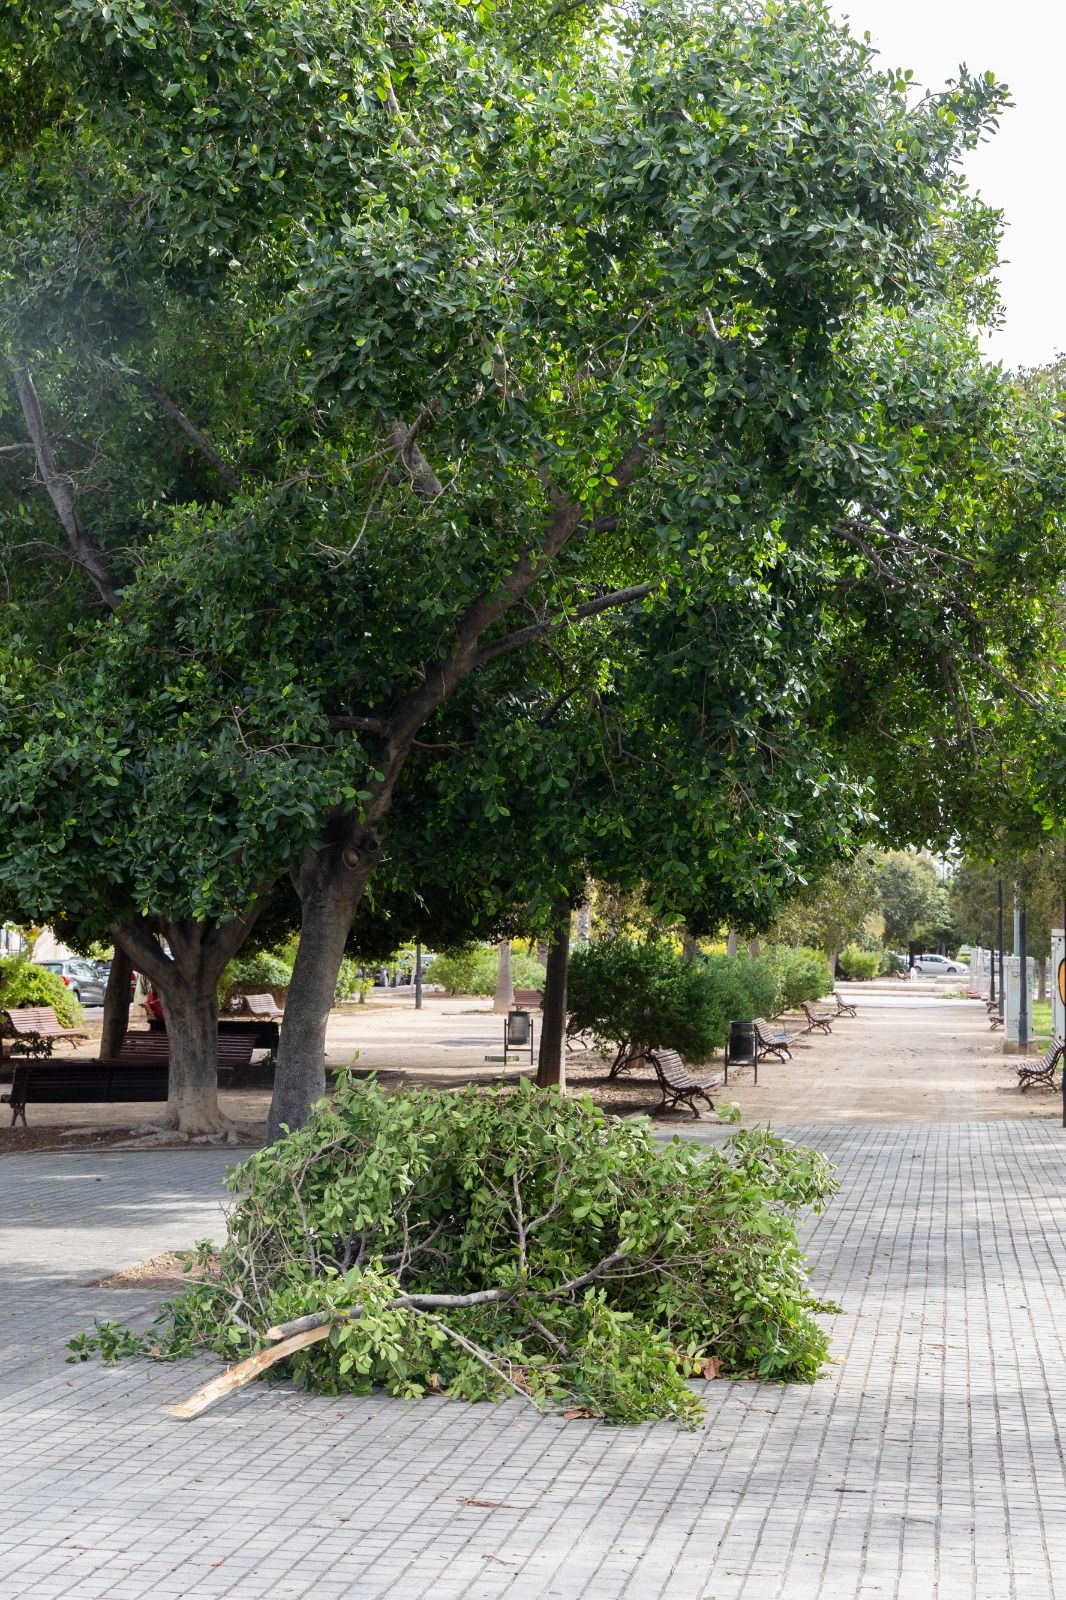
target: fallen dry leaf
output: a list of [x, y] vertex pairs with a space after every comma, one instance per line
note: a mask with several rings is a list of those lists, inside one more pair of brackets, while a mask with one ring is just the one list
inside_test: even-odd
[[599, 1419], [600, 1415], [593, 1410], [586, 1408], [572, 1408], [563, 1412], [563, 1416], [565, 1420], [584, 1419]]
[[472, 1497], [461, 1496], [457, 1498], [457, 1502], [461, 1504], [479, 1508], [494, 1509], [511, 1508], [508, 1502], [492, 1502]]

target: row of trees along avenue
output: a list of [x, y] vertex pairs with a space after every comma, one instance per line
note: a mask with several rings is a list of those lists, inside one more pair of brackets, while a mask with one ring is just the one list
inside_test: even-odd
[[1012, 695], [1044, 644], [1061, 549], [1062, 445], [1053, 396], [981, 364], [974, 329], [994, 317], [998, 219], [964, 191], [958, 160], [994, 127], [1003, 87], [971, 76], [922, 99], [814, 3], [618, 8], [243, 0], [73, 0], [59, 7], [14, 0], [0, 22], [0, 345], [5, 366], [0, 408], [0, 910], [114, 944], [160, 988], [171, 1026], [171, 1118], [188, 1134], [221, 1130], [214, 1072], [217, 976], [256, 927], [298, 916], [301, 930], [277, 1070], [272, 1127], [301, 1124], [323, 1088], [324, 1025], [345, 946], [394, 907], [393, 929], [483, 930], [517, 906], [528, 925], [558, 932], [590, 873], [623, 888], [638, 883], [693, 931], [767, 925], [799, 887], [863, 835], [942, 839], [1040, 706]]

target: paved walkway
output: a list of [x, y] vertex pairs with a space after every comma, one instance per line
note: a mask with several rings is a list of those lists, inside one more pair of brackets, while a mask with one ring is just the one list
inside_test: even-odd
[[0, 1384], [0, 1598], [8, 1600], [229, 1596], [234, 1600], [497, 1600], [824, 1600], [1066, 1600], [1066, 1297], [1066, 1136], [1052, 1120], [953, 1124], [801, 1124], [787, 1130], [838, 1162], [843, 1189], [831, 1208], [806, 1231], [818, 1288], [845, 1307], [832, 1324], [835, 1365], [814, 1387], [711, 1384], [706, 1427], [692, 1435], [661, 1425], [624, 1430], [536, 1415], [517, 1401], [497, 1406], [307, 1396], [292, 1388], [255, 1386], [191, 1424], [168, 1419], [162, 1405], [193, 1390], [210, 1363], [64, 1366], [62, 1342], [97, 1315], [146, 1321], [156, 1296], [86, 1288], [91, 1279], [216, 1228], [222, 1151], [13, 1157], [5, 1162], [0, 1248], [6, 1286]]

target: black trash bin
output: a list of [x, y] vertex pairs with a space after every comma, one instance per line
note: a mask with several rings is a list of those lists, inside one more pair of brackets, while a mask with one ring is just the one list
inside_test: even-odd
[[752, 1064], [755, 1069], [755, 1081], [757, 1085], [758, 1061], [758, 1053], [757, 1040], [753, 1022], [749, 1020], [733, 1020], [730, 1024], [730, 1029], [725, 1062], [725, 1082], [728, 1083], [728, 1074], [730, 1065]]

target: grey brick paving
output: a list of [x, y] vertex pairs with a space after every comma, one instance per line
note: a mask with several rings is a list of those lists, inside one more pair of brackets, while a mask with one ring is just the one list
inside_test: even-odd
[[[1066, 1600], [1066, 1299], [1066, 1138], [1051, 1121], [919, 1126], [812, 1126], [789, 1129], [839, 1163], [842, 1194], [806, 1231], [818, 1287], [845, 1307], [833, 1324], [835, 1367], [812, 1388], [711, 1384], [707, 1427], [692, 1435], [663, 1426], [623, 1429], [539, 1417], [516, 1401], [497, 1407], [309, 1397], [294, 1389], [254, 1387], [191, 1425], [167, 1418], [162, 1403], [190, 1391], [211, 1364], [66, 1367], [61, 1345], [96, 1314], [147, 1321], [155, 1296], [86, 1288], [90, 1279], [217, 1228], [222, 1152], [15, 1157], [0, 1163], [0, 1251], [4, 1290], [0, 1360], [0, 1595], [3, 1600], [224, 1600], [468, 1600], [577, 1600], [927, 1600]], [[497, 1510], [462, 1505], [462, 1496], [500, 1503]]]

